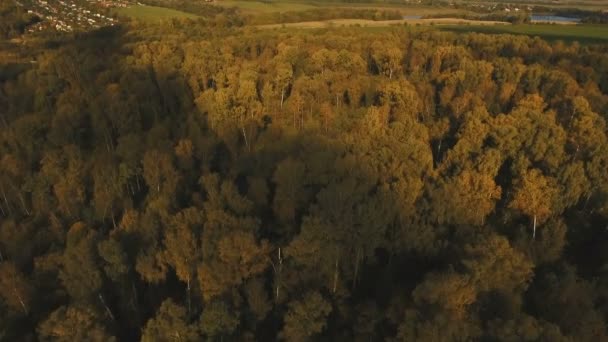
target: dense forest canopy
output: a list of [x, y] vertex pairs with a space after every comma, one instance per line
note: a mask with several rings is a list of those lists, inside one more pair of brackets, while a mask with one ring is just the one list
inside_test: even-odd
[[521, 36], [452, 33], [402, 27], [371, 31], [361, 28], [296, 31], [231, 27], [226, 15], [212, 21], [172, 21], [157, 25], [131, 24], [52, 39], [15, 71], [0, 78], [0, 340], [5, 341], [190, 341], [207, 340], [448, 341], [455, 340], [522, 341], [599, 341], [607, 339], [608, 297], [608, 46], [555, 43]]

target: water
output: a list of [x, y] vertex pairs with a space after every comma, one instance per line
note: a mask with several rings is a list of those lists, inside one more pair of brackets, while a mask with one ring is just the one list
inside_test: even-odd
[[581, 18], [567, 17], [551, 15], [531, 15], [530, 19], [534, 22], [535, 21], [542, 21], [561, 22], [580, 22]]
[[419, 15], [405, 15], [404, 14], [403, 19], [408, 20], [416, 19], [420, 19], [423, 17]]

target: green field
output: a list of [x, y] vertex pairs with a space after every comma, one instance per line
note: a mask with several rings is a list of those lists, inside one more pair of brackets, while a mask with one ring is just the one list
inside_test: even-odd
[[397, 4], [383, 3], [357, 3], [335, 2], [326, 2], [308, 1], [304, 2], [294, 1], [267, 1], [227, 0], [222, 1], [217, 1], [216, 5], [224, 7], [235, 7], [248, 14], [257, 14], [281, 12], [303, 11], [322, 8], [348, 8], [367, 9], [396, 10], [405, 15], [419, 15], [460, 13], [464, 11], [451, 8], [434, 7], [424, 6], [409, 6]]
[[303, 3], [277, 2], [248, 1], [240, 0], [228, 0], [226, 1], [218, 1], [217, 5], [224, 7], [236, 7], [247, 13], [268, 13], [277, 12], [298, 11], [302, 11], [317, 8], [319, 7], [313, 4]]
[[172, 9], [167, 8], [150, 6], [142, 5], [135, 5], [130, 7], [124, 8], [116, 8], [115, 12], [121, 15], [129, 17], [138, 20], [151, 22], [175, 18], [187, 18], [194, 19], [198, 17], [193, 14], [183, 12]]
[[577, 41], [588, 44], [595, 43], [608, 43], [608, 25], [587, 25], [583, 24], [575, 25], [534, 24], [525, 24], [523, 25], [479, 26], [453, 25], [447, 26], [440, 28], [444, 30], [459, 32], [472, 32], [494, 34], [510, 34], [536, 36], [548, 40], [561, 40], [569, 42]]

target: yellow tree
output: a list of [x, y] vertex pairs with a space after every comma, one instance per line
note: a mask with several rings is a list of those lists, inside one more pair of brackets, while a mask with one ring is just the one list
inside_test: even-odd
[[533, 218], [533, 238], [535, 238], [537, 225], [543, 223], [551, 216], [558, 193], [554, 179], [544, 176], [540, 170], [536, 169], [532, 169], [526, 171], [520, 179], [516, 180], [513, 198], [510, 203], [509, 207], [517, 210], [529, 217]]
[[500, 199], [502, 191], [501, 187], [495, 184], [493, 177], [487, 174], [470, 170], [465, 170], [454, 178], [441, 185], [440, 189], [434, 196], [434, 203], [436, 204], [439, 217], [450, 223], [475, 225], [480, 224], [484, 224], [485, 218], [494, 210], [496, 202]]
[[403, 52], [398, 48], [391, 44], [387, 44], [379, 42], [375, 42], [372, 46], [372, 57], [377, 68], [380, 73], [392, 79], [393, 75], [398, 72], [402, 70]]

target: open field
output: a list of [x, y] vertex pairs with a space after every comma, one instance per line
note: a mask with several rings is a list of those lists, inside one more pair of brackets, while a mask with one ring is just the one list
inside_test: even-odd
[[314, 4], [304, 3], [276, 2], [269, 2], [237, 0], [228, 0], [226, 1], [220, 1], [216, 2], [216, 5], [224, 7], [236, 7], [242, 10], [243, 12], [252, 14], [255, 13], [266, 13], [309, 10], [320, 7]]
[[339, 19], [323, 21], [315, 21], [292, 23], [281, 24], [259, 25], [258, 28], [271, 29], [284, 27], [289, 28], [320, 28], [335, 27], [359, 25], [365, 27], [385, 27], [405, 24], [414, 25], [418, 24], [425, 25], [509, 25], [509, 23], [493, 21], [476, 21], [454, 18], [438, 18], [436, 19], [417, 19], [387, 20], [379, 21], [360, 19]]
[[536, 36], [548, 40], [578, 41], [582, 43], [608, 43], [608, 25], [590, 25], [585, 24], [571, 25], [537, 24], [532, 25], [528, 24], [522, 25], [478, 26], [466, 26], [462, 25], [442, 27], [443, 30], [459, 32], [472, 32], [494, 34], [500, 34], [504, 33], [509, 34]]
[[322, 8], [343, 8], [366, 9], [397, 10], [404, 15], [414, 15], [447, 14], [462, 13], [464, 11], [450, 8], [444, 8], [425, 6], [408, 6], [396, 4], [374, 3], [358, 3], [330, 2], [317, 2], [313, 1], [307, 2], [290, 2], [264, 1], [227, 0], [214, 3], [218, 6], [227, 7], [237, 7], [247, 14], [256, 14], [282, 12], [303, 11]]
[[[608, 0], [597, 0], [575, 1], [562, 1], [558, 0], [554, 1], [536, 1], [532, 0], [530, 1], [519, 1], [514, 3], [525, 5], [530, 5], [541, 6], [559, 9], [574, 8], [582, 9], [587, 10], [597, 10], [608, 9]], [[470, 3], [489, 4], [494, 4], [498, 1], [489, 1], [481, 0], [477, 1], [473, 0], [466, 1]]]
[[176, 18], [187, 18], [194, 19], [198, 17], [196, 15], [167, 8], [151, 6], [141, 5], [135, 5], [130, 7], [124, 8], [117, 8], [113, 10], [120, 15], [126, 16], [135, 19], [149, 22], [167, 19]]

